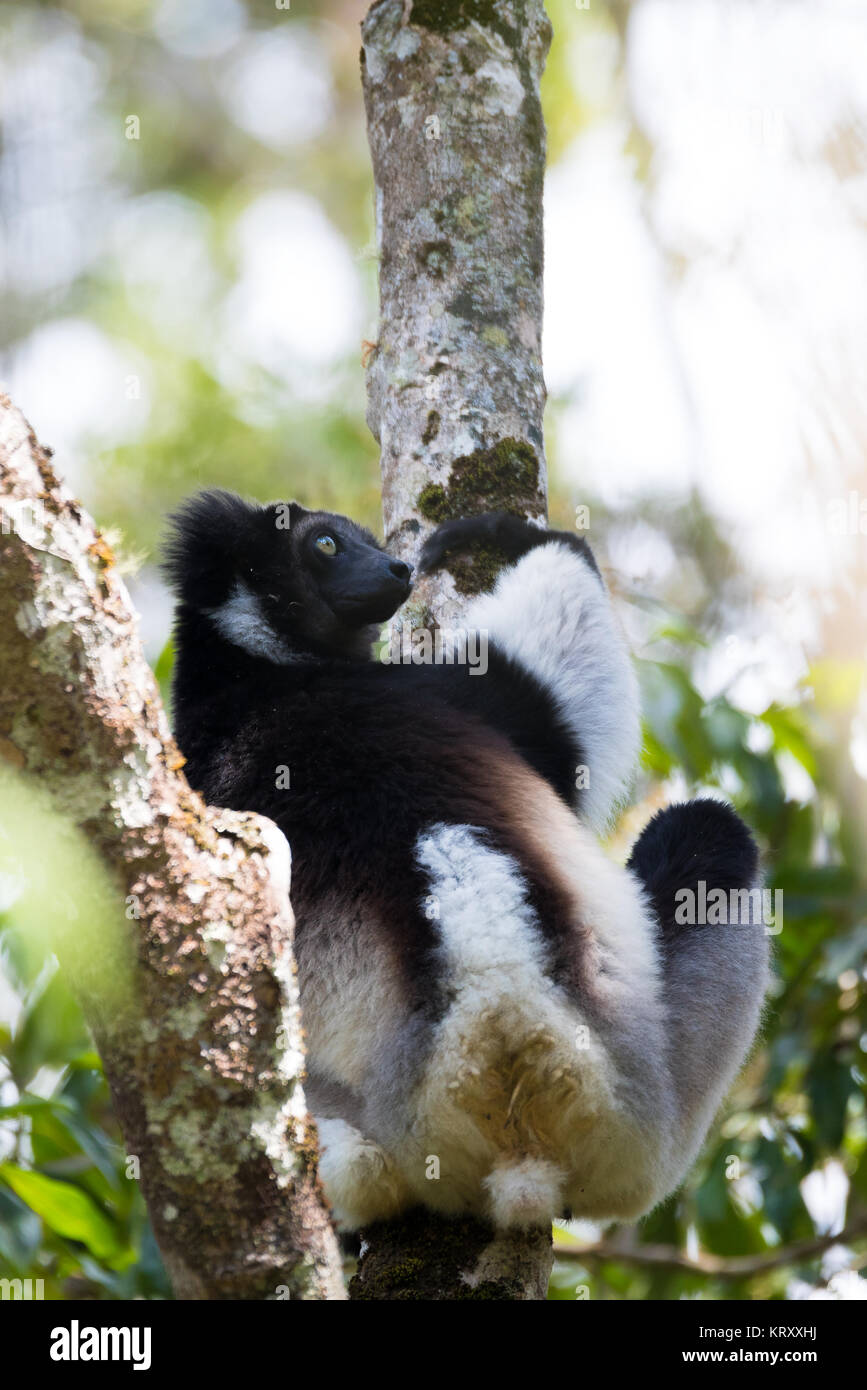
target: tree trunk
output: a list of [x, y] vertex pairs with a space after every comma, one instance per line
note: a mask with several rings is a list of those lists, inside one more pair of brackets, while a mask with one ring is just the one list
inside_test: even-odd
[[55, 940], [99, 1046], [129, 1156], [137, 1160], [153, 1227], [178, 1298], [340, 1298], [343, 1294], [338, 1250], [316, 1180], [316, 1144], [301, 1088], [303, 1057], [292, 949], [288, 846], [271, 822], [258, 817], [207, 808], [190, 789], [138, 639], [134, 617], [108, 548], [91, 521], [60, 483], [23, 417], [0, 395], [0, 754], [5, 800], [33, 816], [47, 844], [22, 836], [23, 852], [45, 854], [49, 901], [55, 911], [61, 885], [52, 883], [52, 842], [84, 861], [94, 849], [108, 873], [77, 905], [76, 927]]
[[[503, 509], [540, 520], [546, 515], [546, 474], [542, 428], [545, 393], [541, 359], [543, 240], [542, 206], [546, 141], [538, 88], [551, 35], [542, 0], [377, 0], [363, 23], [362, 72], [375, 182], [380, 272], [380, 335], [368, 368], [368, 422], [382, 449], [384, 523], [388, 547], [413, 562], [426, 533], [443, 519]], [[495, 1237], [492, 1229], [477, 1221], [450, 1222], [417, 1211], [405, 1220], [381, 1224], [366, 1232], [359, 1269], [351, 1289], [352, 1299], [544, 1298], [552, 1261], [550, 1231]], [[412, 626], [444, 625], [459, 615], [462, 597], [490, 586], [501, 558], [490, 548], [420, 581], [401, 620]]]

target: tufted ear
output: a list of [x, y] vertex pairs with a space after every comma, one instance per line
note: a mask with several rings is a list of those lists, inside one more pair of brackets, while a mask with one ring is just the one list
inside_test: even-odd
[[310, 513], [296, 502], [277, 501], [268, 505], [265, 510], [273, 519], [274, 524], [277, 530], [285, 532], [291, 531], [299, 520]]
[[169, 531], [163, 550], [162, 572], [178, 598], [200, 609], [222, 602], [231, 588], [241, 556], [251, 547], [267, 515], [267, 510], [228, 491], [214, 489], [201, 492], [189, 499], [169, 517]]

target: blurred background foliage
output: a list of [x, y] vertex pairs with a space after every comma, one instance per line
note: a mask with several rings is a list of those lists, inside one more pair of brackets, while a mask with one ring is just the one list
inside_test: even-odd
[[[867, 981], [865, 562], [864, 222], [867, 217], [867, 26], [847, 0], [694, 0], [617, 0], [588, 9], [548, 0], [555, 36], [543, 91], [549, 135], [546, 356], [551, 523], [574, 526], [577, 506], [589, 506], [590, 538], [607, 567], [639, 663], [645, 707], [645, 765], [634, 803], [611, 841], [620, 856], [657, 805], [708, 790], [729, 797], [754, 829], [784, 908], [763, 1037], [685, 1189], [638, 1226], [602, 1232], [585, 1223], [559, 1230], [551, 1298], [863, 1298], [867, 1199]], [[371, 182], [358, 77], [360, 3], [252, 0], [49, 0], [5, 4], [0, 18], [0, 377], [123, 557], [150, 657], [165, 690], [171, 670], [170, 608], [154, 564], [164, 512], [195, 487], [216, 484], [343, 510], [379, 530], [377, 449], [365, 425], [361, 341], [376, 338], [376, 264]], [[46, 1297], [170, 1297], [134, 1174], [124, 1153], [99, 1060], [50, 952], [34, 948], [8, 800], [0, 813], [0, 1278], [42, 1278]], [[86, 918], [88, 893], [56, 881], [45, 864], [43, 891]]]

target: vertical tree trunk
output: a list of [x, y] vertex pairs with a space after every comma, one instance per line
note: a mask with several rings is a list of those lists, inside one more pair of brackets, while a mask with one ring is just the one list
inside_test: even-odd
[[[551, 35], [542, 0], [376, 0], [363, 23], [362, 73], [375, 181], [380, 273], [379, 341], [368, 367], [368, 422], [382, 449], [383, 509], [388, 546], [413, 562], [427, 532], [442, 519], [504, 509], [541, 520], [546, 515], [546, 474], [542, 428], [545, 393], [541, 357], [543, 242], [542, 201], [546, 141], [538, 88]], [[451, 1222], [418, 1211], [405, 1220], [383, 1224], [366, 1231], [359, 1271], [350, 1292], [354, 1299], [544, 1298], [552, 1261], [550, 1231], [495, 1237], [492, 1229], [476, 1221]], [[462, 596], [490, 586], [499, 558], [490, 550], [459, 561], [418, 584], [408, 609], [411, 626], [442, 624], [459, 613]]]
[[[380, 273], [379, 343], [368, 368], [368, 423], [381, 445], [384, 520], [388, 544], [412, 561], [429, 526], [454, 516], [498, 508], [544, 518], [546, 507], [546, 474], [542, 428], [545, 394], [541, 357], [543, 241], [542, 205], [545, 141], [538, 86], [551, 34], [542, 0], [377, 0], [363, 24], [362, 72], [375, 181]], [[478, 560], [418, 586], [413, 619], [425, 623], [433, 605], [487, 585], [491, 570]]]

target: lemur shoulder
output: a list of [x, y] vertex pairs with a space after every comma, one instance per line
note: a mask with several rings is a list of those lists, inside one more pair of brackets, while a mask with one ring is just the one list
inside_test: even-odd
[[[492, 592], [470, 601], [464, 624], [487, 634], [488, 672], [475, 680], [464, 665], [387, 665], [371, 659], [374, 639], [411, 590], [411, 567], [389, 556], [368, 532], [344, 517], [285, 504], [259, 507], [223, 491], [193, 497], [175, 516], [166, 565], [176, 594], [174, 716], [190, 782], [212, 803], [267, 815], [284, 831], [292, 850], [296, 949], [308, 1058], [307, 1095], [320, 1132], [322, 1181], [341, 1226], [355, 1229], [419, 1203], [446, 1213], [480, 1213], [501, 1227], [541, 1224], [567, 1209], [579, 1217], [632, 1219], [645, 1212], [680, 1185], [755, 1035], [766, 981], [768, 944], [760, 923], [684, 927], [675, 921], [675, 892], [704, 882], [728, 891], [756, 884], [759, 858], [750, 833], [729, 806], [711, 799], [671, 807], [649, 821], [624, 868], [607, 857], [596, 839], [627, 792], [639, 753], [639, 704], [631, 662], [592, 552], [582, 539], [498, 513], [444, 524], [424, 546], [423, 568], [481, 537], [495, 541], [511, 559]], [[586, 787], [576, 791], [575, 767], [586, 767]]]

